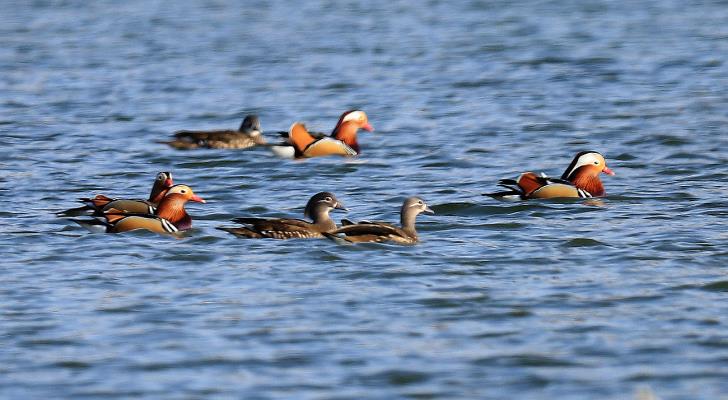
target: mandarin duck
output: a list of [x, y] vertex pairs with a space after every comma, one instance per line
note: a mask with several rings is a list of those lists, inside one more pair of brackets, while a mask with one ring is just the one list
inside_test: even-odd
[[158, 143], [167, 144], [177, 149], [193, 149], [200, 148], [223, 149], [244, 149], [258, 145], [264, 145], [266, 142], [263, 136], [258, 116], [254, 115], [247, 115], [237, 131], [231, 130], [195, 131], [183, 130], [174, 133], [174, 139], [170, 141], [163, 141]]
[[167, 190], [173, 186], [173, 180], [171, 172], [159, 172], [156, 177], [149, 196], [148, 200], [138, 199], [125, 199], [113, 198], [103, 195], [97, 195], [92, 198], [80, 198], [79, 201], [86, 204], [84, 206], [67, 210], [56, 214], [62, 216], [87, 215], [90, 210], [94, 215], [101, 216], [107, 210], [114, 208], [123, 212], [134, 213], [154, 213], [155, 208], [167, 192]]
[[158, 205], [154, 214], [138, 213], [128, 213], [115, 209], [108, 209], [101, 218], [89, 220], [72, 220], [80, 225], [94, 232], [101, 230], [108, 233], [117, 233], [140, 229], [144, 229], [157, 233], [174, 233], [190, 229], [193, 221], [185, 209], [185, 204], [190, 201], [205, 203], [204, 199], [195, 194], [188, 185], [175, 185], [167, 191], [167, 193]]
[[429, 208], [425, 201], [417, 197], [408, 197], [403, 203], [400, 213], [401, 228], [389, 223], [364, 221], [357, 223], [346, 222], [344, 227], [323, 234], [328, 238], [340, 243], [351, 243], [374, 242], [378, 243], [387, 242], [391, 242], [396, 244], [411, 245], [418, 243], [419, 239], [415, 227], [415, 221], [417, 216], [421, 213], [434, 214], [434, 211]]
[[287, 142], [271, 147], [274, 153], [282, 157], [291, 158], [306, 158], [335, 155], [346, 156], [354, 156], [360, 154], [360, 149], [357, 139], [357, 132], [360, 128], [371, 132], [375, 129], [369, 124], [367, 115], [364, 111], [356, 110], [349, 110], [342, 114], [330, 136], [320, 136], [309, 133], [304, 124], [299, 122], [293, 123], [288, 132]]
[[219, 227], [216, 228], [231, 233], [242, 238], [266, 238], [281, 239], [304, 238], [321, 238], [323, 233], [335, 230], [337, 227], [334, 221], [329, 217], [329, 212], [334, 209], [347, 210], [339, 200], [331, 192], [320, 192], [310, 198], [304, 210], [304, 216], [310, 218], [313, 222], [299, 219], [244, 217], [231, 220], [244, 226], [240, 227]]
[[584, 151], [577, 154], [560, 178], [550, 178], [544, 175], [540, 176], [532, 172], [523, 173], [516, 180], [510, 179], [499, 180], [499, 185], [510, 189], [506, 191], [484, 194], [491, 197], [504, 200], [546, 198], [582, 198], [601, 197], [607, 195], [599, 176], [600, 172], [614, 177], [615, 173], [606, 165], [604, 157], [596, 151]]

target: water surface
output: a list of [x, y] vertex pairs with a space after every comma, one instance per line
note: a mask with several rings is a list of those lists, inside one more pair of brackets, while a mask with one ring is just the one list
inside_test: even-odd
[[[0, 17], [0, 249], [0, 398], [184, 398], [309, 399], [416, 398], [625, 399], [650, 390], [662, 399], [715, 399], [728, 394], [727, 204], [728, 6], [725, 2], [643, 1], [628, 6], [599, 1], [463, 2], [215, 2], [37, 2], [7, 3]], [[384, 245], [338, 246], [328, 241], [245, 241], [214, 229], [237, 215], [299, 216], [310, 194], [332, 190], [351, 210], [346, 217], [395, 220], [403, 197], [421, 194], [438, 214], [418, 218], [422, 243], [414, 248]], [[284, 129], [298, 119], [318, 130], [330, 131], [343, 109], [365, 109], [377, 132], [361, 134], [362, 156], [352, 160], [328, 158], [299, 162], [276, 159], [264, 150], [182, 152], [154, 143], [178, 129], [234, 128], [247, 113], [259, 113], [265, 131]], [[168, 170], [209, 202], [189, 205], [195, 228], [181, 239], [144, 233], [93, 235], [53, 213], [74, 206], [74, 198], [96, 194], [145, 197], [155, 173]], [[502, 203], [480, 195], [495, 190], [496, 181], [529, 169], [559, 175], [577, 151], [602, 151], [617, 176], [604, 178], [609, 196], [598, 204], [573, 201]]]

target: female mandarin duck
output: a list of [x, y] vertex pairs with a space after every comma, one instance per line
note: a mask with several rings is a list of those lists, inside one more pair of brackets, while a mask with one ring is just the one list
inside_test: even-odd
[[485, 194], [498, 199], [562, 198], [577, 197], [583, 198], [600, 197], [607, 195], [599, 177], [600, 173], [615, 175], [613, 171], [607, 167], [605, 159], [600, 153], [593, 151], [584, 151], [577, 154], [563, 174], [560, 179], [551, 178], [544, 176], [539, 176], [532, 172], [527, 172], [519, 176], [517, 180], [505, 179], [499, 181], [499, 185], [511, 190], [501, 192]]
[[396, 244], [411, 245], [418, 243], [419, 239], [415, 227], [415, 220], [420, 213], [435, 214], [422, 199], [417, 197], [408, 197], [403, 204], [400, 212], [401, 228], [387, 223], [363, 221], [359, 223], [353, 224], [347, 221], [348, 224], [332, 232], [324, 233], [325, 236], [339, 243], [384, 242], [391, 242]]
[[267, 144], [263, 136], [258, 116], [254, 115], [247, 115], [238, 130], [193, 131], [183, 130], [174, 133], [174, 139], [170, 141], [164, 141], [159, 143], [167, 144], [175, 148], [180, 149], [213, 148], [211, 149], [244, 149], [258, 145], [262, 145]]
[[154, 214], [126, 213], [116, 209], [107, 210], [104, 214], [105, 222], [99, 219], [87, 220], [73, 220], [90, 230], [95, 231], [100, 227], [107, 233], [117, 233], [140, 229], [144, 229], [157, 233], [174, 233], [190, 229], [193, 221], [185, 209], [185, 204], [190, 201], [205, 203], [205, 200], [195, 194], [188, 185], [175, 185], [167, 191], [166, 195], [160, 202]]
[[282, 157], [291, 158], [305, 158], [335, 155], [344, 156], [352, 156], [360, 154], [360, 149], [357, 139], [357, 132], [360, 128], [371, 132], [375, 129], [369, 124], [366, 112], [358, 110], [352, 110], [343, 112], [330, 136], [316, 136], [309, 133], [304, 124], [297, 122], [292, 125], [288, 132], [288, 142], [272, 147], [274, 153]]
[[148, 199], [147, 200], [137, 199], [125, 199], [111, 198], [104, 195], [97, 195], [92, 198], [80, 198], [79, 200], [87, 205], [78, 208], [74, 208], [58, 213], [58, 215], [86, 215], [88, 211], [92, 211], [94, 215], [102, 216], [105, 211], [113, 208], [124, 212], [133, 213], [154, 213], [155, 208], [168, 191], [173, 185], [173, 180], [171, 172], [159, 172], [156, 177]]
[[267, 238], [280, 239], [303, 238], [321, 238], [323, 233], [335, 230], [337, 227], [334, 221], [329, 217], [329, 212], [334, 209], [347, 210], [339, 200], [331, 192], [320, 192], [310, 198], [304, 210], [304, 216], [311, 218], [313, 222], [298, 219], [276, 218], [262, 218], [250, 217], [236, 218], [231, 221], [245, 225], [241, 227], [219, 227], [218, 229], [229, 232], [241, 238]]

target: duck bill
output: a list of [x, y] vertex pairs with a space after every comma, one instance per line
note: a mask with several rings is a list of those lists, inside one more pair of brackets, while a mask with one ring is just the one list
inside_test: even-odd
[[434, 216], [435, 212], [429, 207], [427, 207], [422, 211], [427, 214], [433, 214]]
[[361, 128], [367, 131], [372, 132], [374, 131], [374, 127], [370, 124], [368, 122], [361, 127]]
[[206, 201], [204, 199], [197, 195], [191, 195], [193, 196], [189, 199], [192, 201], [202, 203], [206, 203]]
[[174, 186], [173, 179], [171, 178], [167, 178], [164, 183], [165, 187], [170, 188], [173, 186]]
[[609, 168], [605, 166], [603, 170], [601, 171], [604, 173], [611, 176], [615, 176], [615, 173]]
[[333, 208], [340, 210], [345, 211], [343, 212], [347, 212], [350, 210], [347, 208], [342, 204], [337, 202], [335, 207]]

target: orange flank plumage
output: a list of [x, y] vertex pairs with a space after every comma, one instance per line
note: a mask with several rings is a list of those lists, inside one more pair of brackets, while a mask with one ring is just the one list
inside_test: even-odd
[[524, 193], [527, 195], [531, 194], [531, 193], [544, 185], [543, 179], [538, 176], [532, 172], [526, 172], [519, 177], [517, 181], [518, 182], [518, 186], [522, 188]]
[[301, 152], [303, 152], [309, 145], [315, 141], [314, 137], [310, 135], [304, 124], [297, 122], [293, 124], [289, 130], [289, 137], [295, 148]]

